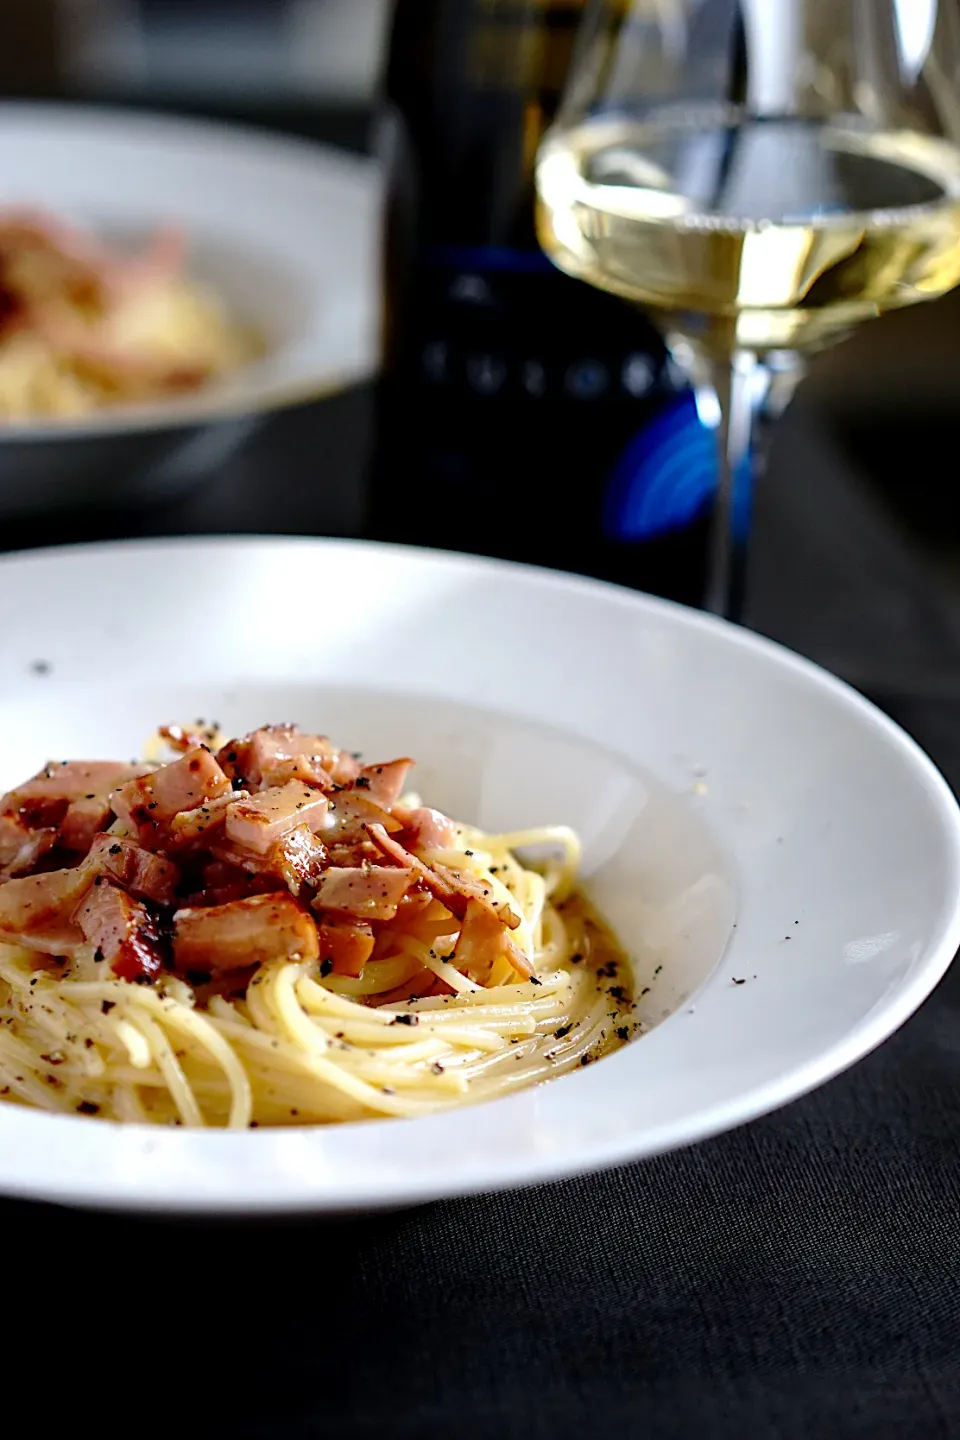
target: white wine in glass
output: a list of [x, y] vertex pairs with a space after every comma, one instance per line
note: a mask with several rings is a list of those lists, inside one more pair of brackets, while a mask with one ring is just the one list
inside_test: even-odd
[[767, 409], [781, 409], [804, 371], [804, 357], [883, 311], [940, 296], [960, 282], [960, 8], [932, 0], [598, 0], [587, 6], [582, 39], [559, 118], [541, 145], [537, 169], [539, 236], [546, 251], [563, 270], [651, 310], [681, 366], [719, 398], [720, 476], [708, 607], [736, 618], [742, 601], [742, 562], [733, 520], [742, 509], [735, 488], [752, 445], [753, 421]]

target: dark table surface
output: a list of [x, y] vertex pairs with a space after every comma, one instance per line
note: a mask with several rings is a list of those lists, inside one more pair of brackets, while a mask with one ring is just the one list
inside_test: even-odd
[[[20, 1397], [38, 1432], [88, 1421], [102, 1436], [158, 1434], [425, 1440], [465, 1437], [694, 1436], [773, 1440], [960, 1436], [960, 970], [956, 966], [922, 1010], [891, 1041], [845, 1076], [773, 1116], [675, 1155], [579, 1181], [343, 1223], [192, 1224], [79, 1213], [0, 1202], [5, 1281], [3, 1350], [10, 1406]], [[960, 585], [833, 435], [822, 414], [801, 396], [782, 426], [756, 523], [751, 621], [872, 692], [932, 753], [954, 785], [960, 785]], [[5, 525], [0, 549], [116, 535], [255, 531], [357, 533], [372, 394], [365, 388], [274, 419], [231, 464], [194, 495], [147, 511]]]

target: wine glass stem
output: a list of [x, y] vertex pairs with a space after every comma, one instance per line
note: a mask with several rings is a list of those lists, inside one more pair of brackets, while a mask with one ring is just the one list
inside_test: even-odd
[[728, 358], [718, 358], [710, 365], [710, 378], [719, 406], [719, 422], [716, 427], [719, 467], [719, 480], [713, 519], [707, 580], [706, 609], [737, 622], [742, 616], [746, 575], [746, 542], [750, 511], [752, 482], [757, 459], [755, 452], [757, 421], [765, 400], [769, 378], [759, 357], [750, 351], [738, 350]]

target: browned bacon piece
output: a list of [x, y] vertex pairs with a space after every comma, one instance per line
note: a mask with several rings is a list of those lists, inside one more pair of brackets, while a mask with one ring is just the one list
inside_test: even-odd
[[92, 877], [80, 867], [8, 880], [0, 888], [0, 941], [56, 955], [70, 955], [85, 938], [73, 918], [74, 912], [92, 882]]
[[208, 848], [225, 833], [224, 828], [229, 807], [236, 801], [249, 798], [248, 791], [231, 791], [191, 809], [180, 812], [169, 822], [168, 833], [171, 844], [176, 849], [189, 846]]
[[112, 797], [113, 810], [123, 819], [135, 827], [142, 844], [155, 845], [164, 837], [167, 825], [180, 812], [189, 811], [231, 792], [230, 782], [210, 752], [201, 746], [188, 751], [179, 759], [122, 786]]
[[397, 835], [398, 841], [407, 849], [420, 853], [431, 850], [448, 848], [454, 843], [456, 836], [456, 825], [439, 811], [428, 807], [418, 807], [411, 809], [395, 806], [392, 811], [393, 818], [404, 828]]
[[313, 833], [324, 830], [328, 823], [328, 803], [323, 793], [292, 781], [280, 787], [270, 787], [246, 799], [237, 799], [227, 807], [225, 827], [227, 839], [262, 855], [293, 829], [305, 824]]
[[159, 734], [169, 747], [181, 753], [209, 744], [214, 737], [212, 732], [202, 729], [202, 723], [195, 728], [185, 727], [178, 725], [164, 725], [159, 727]]
[[58, 832], [55, 826], [31, 830], [15, 815], [0, 815], [0, 880], [27, 873], [52, 849], [57, 840]]
[[107, 961], [117, 977], [128, 981], [151, 980], [159, 974], [162, 963], [158, 931], [153, 917], [142, 903], [132, 898], [119, 886], [101, 876], [96, 879], [76, 911], [75, 919], [88, 943], [94, 946], [96, 957]]
[[236, 864], [224, 859], [215, 859], [203, 866], [196, 889], [184, 895], [180, 902], [181, 908], [210, 907], [249, 897], [253, 893], [266, 893], [279, 890], [283, 886], [275, 878], [245, 871]]
[[237, 878], [245, 882], [247, 888], [240, 893], [250, 893], [253, 876], [261, 889], [287, 888], [296, 899], [303, 887], [316, 884], [328, 861], [328, 853], [324, 844], [312, 833], [307, 824], [301, 824], [283, 836], [264, 853], [259, 853], [225, 839], [213, 843], [212, 852], [218, 861], [225, 865], [234, 878], [226, 883], [235, 885]]
[[407, 870], [401, 870], [391, 866], [365, 866], [344, 868], [334, 867], [326, 869], [320, 877], [313, 905], [315, 909], [338, 912], [361, 920], [390, 921], [396, 916], [398, 907], [413, 882], [413, 875]]
[[476, 900], [486, 906], [499, 921], [510, 929], [516, 929], [521, 920], [508, 905], [493, 903], [490, 890], [478, 880], [462, 876], [443, 865], [428, 865], [408, 851], [379, 825], [368, 825], [366, 829], [371, 839], [383, 853], [405, 868], [413, 870], [416, 876], [436, 898], [459, 919], [463, 919], [469, 900]]
[[321, 960], [330, 962], [332, 973], [359, 978], [373, 951], [375, 942], [372, 926], [366, 922], [327, 917], [318, 927]]
[[0, 802], [0, 812], [18, 815], [27, 826], [61, 823], [71, 802], [108, 796], [121, 783], [144, 773], [145, 767], [124, 765], [109, 761], [71, 761], [63, 763], [50, 763], [35, 776], [7, 793]]
[[143, 768], [105, 761], [50, 763], [34, 777], [12, 790], [0, 800], [0, 869], [9, 875], [26, 872], [56, 844], [67, 850], [85, 854], [98, 833], [110, 822], [112, 812], [110, 794], [117, 785], [143, 773]]
[[315, 886], [319, 880], [327, 860], [326, 848], [311, 831], [308, 825], [300, 825], [281, 838], [262, 858], [259, 875], [278, 879], [297, 899], [305, 886]]
[[96, 836], [108, 826], [113, 814], [109, 796], [87, 796], [70, 803], [59, 829], [58, 842], [64, 849], [83, 854], [88, 852]]
[[261, 728], [242, 739], [231, 740], [218, 751], [217, 760], [231, 779], [240, 781], [251, 790], [285, 784], [292, 779], [314, 784], [327, 791], [354, 778], [360, 771], [360, 763], [347, 753], [337, 750], [325, 736], [303, 733], [295, 726], [275, 725]]
[[214, 973], [240, 969], [277, 960], [313, 960], [319, 957], [319, 942], [316, 926], [310, 916], [287, 894], [262, 894], [211, 907], [182, 909], [175, 914], [173, 950], [176, 967], [182, 972]]
[[355, 788], [363, 790], [367, 798], [387, 811], [391, 810], [401, 794], [408, 773], [414, 762], [407, 757], [392, 761], [363, 767], [359, 775], [353, 783]]
[[502, 923], [488, 906], [473, 898], [467, 903], [453, 957], [452, 963], [460, 972], [480, 985], [486, 985], [498, 960], [504, 956], [509, 959], [515, 970], [526, 979], [533, 975], [533, 968], [528, 958], [510, 938]]
[[83, 938], [75, 920], [75, 912], [101, 876], [118, 882], [135, 895], [161, 903], [170, 902], [180, 874], [173, 864], [126, 839], [107, 834], [97, 836], [89, 854], [75, 867], [10, 880], [0, 886], [0, 939], [56, 954], [69, 954]]
[[99, 873], [110, 876], [134, 895], [162, 904], [171, 902], [180, 877], [179, 868], [169, 860], [150, 851], [123, 837], [106, 834], [97, 836], [89, 853], [81, 867], [93, 876]]
[[363, 793], [353, 790], [345, 790], [331, 797], [329, 801], [329, 819], [328, 836], [331, 843], [337, 843], [352, 838], [363, 840], [366, 829], [373, 824], [380, 827], [390, 835], [400, 830], [400, 823], [378, 804], [366, 798]]

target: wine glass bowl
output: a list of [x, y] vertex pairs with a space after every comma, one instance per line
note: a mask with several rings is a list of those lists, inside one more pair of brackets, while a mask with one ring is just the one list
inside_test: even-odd
[[720, 402], [721, 461], [710, 607], [737, 616], [742, 590], [742, 560], [733, 526], [737, 478], [757, 419], [775, 390], [781, 407], [803, 373], [805, 356], [841, 338], [861, 322], [886, 310], [941, 296], [960, 280], [960, 12], [934, 0], [631, 0], [591, 0], [563, 102], [537, 156], [538, 236], [559, 268], [642, 306], [658, 321], [676, 358], [697, 384], [713, 387]]

